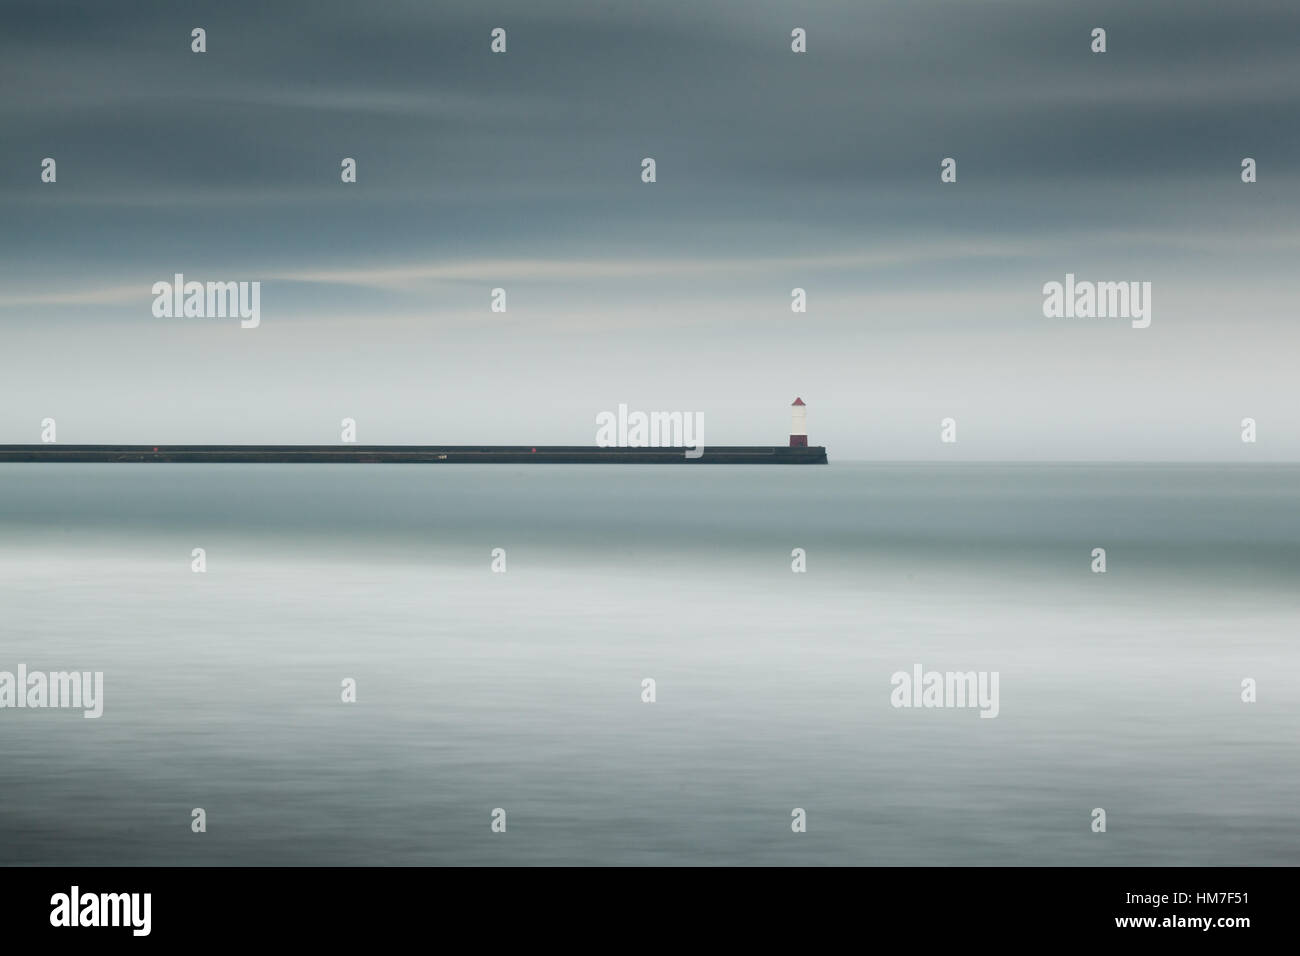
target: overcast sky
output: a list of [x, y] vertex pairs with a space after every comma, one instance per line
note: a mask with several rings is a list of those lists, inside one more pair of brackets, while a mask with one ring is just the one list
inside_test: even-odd
[[[3, 1], [0, 58], [0, 442], [39, 441], [41, 419], [56, 418], [60, 442], [332, 442], [350, 416], [363, 443], [593, 443], [596, 413], [617, 408], [703, 412], [706, 444], [785, 443], [793, 397], [808, 401], [810, 440], [839, 458], [1300, 460], [1300, 219], [1300, 6], [1292, 2], [1025, 2], [699, 0], [496, 2], [64, 3]], [[187, 279], [262, 281], [260, 328], [220, 318], [155, 318], [151, 285], [180, 271]], [[1044, 318], [1042, 286], [1069, 273], [1088, 280], [1152, 282], [1152, 321]], [[957, 445], [939, 443], [941, 418], [958, 420]], [[491, 28], [507, 29], [508, 53], [489, 52]], [[358, 183], [340, 183], [341, 158], [357, 159]], [[1240, 420], [1258, 420], [1258, 444], [1240, 442]], [[508, 313], [489, 311], [491, 288], [507, 289]], [[1241, 183], [1241, 158], [1257, 159], [1259, 182]], [[790, 290], [807, 289], [808, 313], [791, 313]], [[942, 158], [957, 159], [958, 182], [940, 183]], [[207, 29], [207, 53], [190, 52], [192, 27]], [[807, 29], [807, 54], [790, 52], [792, 28]], [[1107, 29], [1107, 53], [1090, 52], [1092, 28]], [[42, 158], [57, 160], [57, 183], [40, 182]], [[645, 156], [657, 160], [657, 183], [640, 182]]]

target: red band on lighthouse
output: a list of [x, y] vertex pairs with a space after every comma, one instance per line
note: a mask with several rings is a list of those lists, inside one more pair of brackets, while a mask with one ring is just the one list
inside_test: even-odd
[[808, 447], [806, 423], [806, 405], [798, 396], [792, 404], [792, 421], [789, 447]]

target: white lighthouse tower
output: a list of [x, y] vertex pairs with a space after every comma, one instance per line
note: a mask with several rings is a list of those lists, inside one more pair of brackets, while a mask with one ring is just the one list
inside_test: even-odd
[[789, 443], [790, 447], [808, 447], [806, 420], [806, 406], [801, 398], [797, 397], [792, 404], [792, 419], [790, 439]]

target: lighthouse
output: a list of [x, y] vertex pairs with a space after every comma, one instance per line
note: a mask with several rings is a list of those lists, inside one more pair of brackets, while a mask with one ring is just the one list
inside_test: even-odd
[[790, 447], [808, 447], [806, 420], [806, 406], [801, 398], [797, 397], [792, 404], [792, 419], [790, 439], [789, 443]]

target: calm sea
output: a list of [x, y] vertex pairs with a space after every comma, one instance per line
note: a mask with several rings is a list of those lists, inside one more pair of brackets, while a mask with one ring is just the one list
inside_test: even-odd
[[[0, 465], [0, 669], [103, 671], [104, 717], [94, 721], [68, 710], [0, 710], [0, 864], [1300, 864], [1300, 467], [1125, 465], [877, 465], [834, 462], [829, 467]], [[927, 670], [999, 672], [999, 711], [892, 708], [890, 676], [919, 664]], [[191, 833], [191, 810], [206, 810], [207, 833]], [[1090, 571], [1095, 547], [1106, 548], [1107, 573]], [[806, 811], [807, 833], [791, 832], [793, 808]], [[1106, 810], [1107, 832], [1091, 832], [1094, 807]], [[191, 571], [193, 549], [205, 548], [207, 573]], [[793, 549], [805, 549], [807, 573], [791, 572]], [[1257, 681], [1257, 703], [1241, 702], [1245, 678]], [[357, 702], [341, 702], [343, 680], [356, 680]], [[491, 831], [493, 809], [506, 810], [506, 833]], [[642, 702], [643, 679], [655, 680], [656, 702]], [[505, 573], [492, 571], [495, 548], [504, 549]]]

